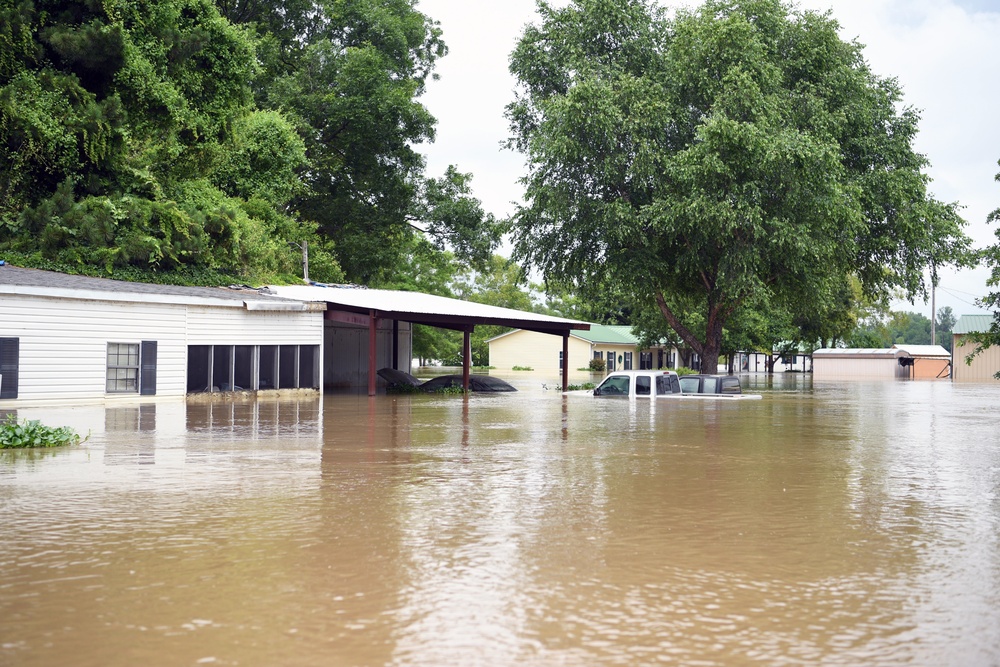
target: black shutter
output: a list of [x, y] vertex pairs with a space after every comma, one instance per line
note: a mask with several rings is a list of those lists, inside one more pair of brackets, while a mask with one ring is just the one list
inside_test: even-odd
[[19, 338], [0, 338], [0, 385], [0, 399], [16, 399], [18, 395]]
[[142, 341], [140, 355], [140, 395], [156, 395], [156, 390], [157, 343], [158, 341]]

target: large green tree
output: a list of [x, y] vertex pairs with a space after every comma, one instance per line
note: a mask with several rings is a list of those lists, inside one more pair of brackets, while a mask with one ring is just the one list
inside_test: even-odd
[[80, 271], [115, 273], [131, 269], [164, 273], [215, 272], [247, 278], [290, 275], [299, 265], [287, 242], [310, 236], [311, 229], [287, 214], [285, 206], [300, 190], [298, 173], [305, 165], [305, 146], [288, 119], [280, 113], [255, 111], [251, 84], [258, 71], [253, 36], [226, 21], [209, 0], [104, 0], [6, 0], [0, 7], [0, 204], [0, 248], [35, 262]]
[[338, 258], [350, 280], [370, 284], [393, 280], [406, 263], [407, 238], [415, 234], [426, 235], [440, 249], [449, 248], [464, 260], [487, 262], [498, 237], [491, 218], [470, 195], [470, 176], [452, 168], [436, 179], [425, 175], [425, 158], [416, 150], [419, 144], [433, 140], [436, 121], [420, 101], [438, 59], [447, 54], [439, 24], [416, 9], [414, 0], [284, 0], [268, 3], [245, 0], [215, 0], [219, 8], [232, 22], [249, 26], [258, 37], [262, 74], [255, 79], [256, 101], [263, 108], [280, 110], [292, 117], [308, 151], [309, 165], [300, 171], [306, 186], [291, 203], [299, 215], [318, 224], [320, 233], [335, 244]]
[[[716, 365], [726, 324], [744, 306], [764, 302], [789, 313], [806, 313], [817, 295], [834, 294], [846, 275], [855, 277], [866, 294], [876, 296], [898, 287], [911, 296], [924, 290], [924, 269], [935, 260], [939, 265], [966, 246], [959, 217], [927, 195], [926, 160], [912, 149], [919, 114], [903, 106], [899, 83], [870, 72], [859, 44], [842, 40], [830, 15], [798, 10], [778, 0], [709, 0], [696, 9], [678, 9], [672, 17], [647, 0], [575, 0], [561, 9], [540, 2], [541, 24], [527, 27], [511, 57], [511, 70], [521, 84], [516, 100], [506, 109], [513, 134], [509, 145], [527, 155], [526, 202], [512, 222], [516, 256], [555, 280], [612, 285], [655, 307], [681, 338], [702, 356], [706, 369]], [[697, 301], [697, 319], [687, 318], [691, 301]]]

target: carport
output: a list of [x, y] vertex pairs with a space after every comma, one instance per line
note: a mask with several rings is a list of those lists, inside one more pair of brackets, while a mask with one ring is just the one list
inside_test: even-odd
[[[416, 292], [372, 289], [347, 285], [314, 285], [273, 286], [269, 288], [277, 296], [309, 301], [324, 301], [328, 304], [323, 319], [368, 328], [368, 394], [376, 394], [377, 357], [375, 340], [379, 322], [385, 320], [392, 321], [394, 333], [400, 321], [463, 331], [463, 386], [468, 390], [471, 359], [471, 335], [477, 325], [497, 325], [561, 336], [563, 345], [563, 359], [568, 359], [569, 334], [573, 330], [589, 330], [589, 323]], [[392, 367], [398, 369], [398, 335], [393, 335]], [[562, 370], [562, 383], [564, 392], [568, 385], [568, 364], [564, 363]]]

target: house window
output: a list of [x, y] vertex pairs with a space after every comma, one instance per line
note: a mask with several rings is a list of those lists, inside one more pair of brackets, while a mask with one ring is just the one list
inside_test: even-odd
[[108, 343], [107, 348], [106, 393], [139, 393], [139, 344], [127, 343]]
[[608, 351], [606, 354], [606, 371], [610, 372], [615, 370], [615, 353], [612, 351]]
[[633, 370], [633, 352], [624, 352], [624, 361], [623, 370]]
[[559, 350], [559, 367], [558, 365], [559, 370], [563, 370], [563, 352]]
[[14, 399], [18, 397], [19, 344], [19, 338], [0, 338], [0, 399]]

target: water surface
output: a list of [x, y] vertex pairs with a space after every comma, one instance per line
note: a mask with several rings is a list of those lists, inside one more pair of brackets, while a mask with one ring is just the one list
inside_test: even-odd
[[91, 432], [91, 440], [78, 449], [0, 453], [0, 664], [9, 665], [800, 665], [997, 665], [1000, 653], [1000, 386], [942, 382], [816, 383], [800, 375], [777, 380], [754, 379], [763, 401], [639, 402], [557, 394], [532, 378], [508, 378], [522, 389], [517, 394], [458, 396], [327, 396], [322, 399], [235, 404], [68, 408], [21, 414]]

